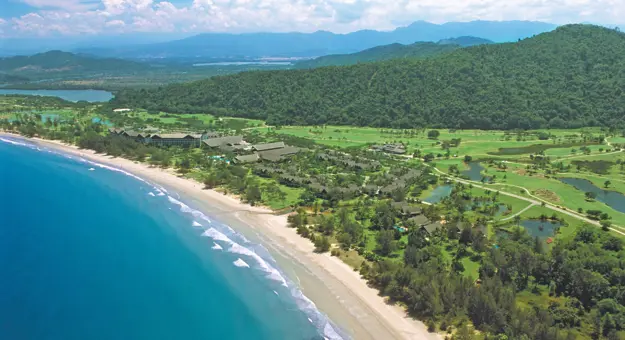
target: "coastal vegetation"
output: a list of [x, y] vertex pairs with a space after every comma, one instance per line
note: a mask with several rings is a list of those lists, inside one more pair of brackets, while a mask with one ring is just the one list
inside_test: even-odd
[[423, 60], [395, 60], [342, 67], [325, 67], [307, 70], [248, 72], [185, 84], [175, 84], [157, 89], [120, 91], [112, 102], [119, 107], [133, 107], [159, 111], [183, 113], [206, 112], [222, 116], [233, 116], [266, 120], [269, 125], [351, 125], [407, 129], [429, 127], [490, 130], [497, 129], [578, 128], [588, 126], [621, 126], [625, 96], [621, 96], [623, 61], [620, 57], [625, 51], [625, 34], [615, 30], [589, 25], [567, 25], [546, 33], [514, 43], [473, 46]]
[[[199, 114], [172, 114], [139, 110], [114, 114], [107, 106], [66, 102], [53, 98], [0, 96], [0, 128], [26, 135], [60, 140], [115, 157], [124, 157], [171, 169], [226, 194], [233, 194], [253, 205], [266, 205], [278, 213], [290, 213], [288, 225], [313, 243], [317, 252], [329, 252], [352, 266], [393, 303], [404, 305], [410, 314], [427, 321], [429, 328], [456, 338], [487, 338], [498, 337], [544, 339], [598, 338], [615, 339], [623, 336], [625, 302], [620, 293], [625, 285], [619, 277], [623, 235], [619, 233], [625, 215], [598, 200], [587, 200], [584, 193], [560, 181], [560, 177], [586, 178], [601, 189], [609, 181], [609, 190], [625, 192], [620, 144], [624, 132], [615, 128], [589, 128], [573, 130], [492, 131], [433, 129], [402, 130], [323, 126], [274, 128], [254, 120], [221, 118]], [[157, 147], [106, 133], [111, 125], [137, 129], [155, 128], [166, 131], [211, 129], [226, 135], [240, 133], [251, 143], [280, 141], [308, 149], [280, 162], [233, 164], [235, 154], [201, 148]], [[406, 145], [406, 155], [394, 155], [368, 149], [372, 144], [389, 142]], [[435, 204], [423, 204], [435, 188], [449, 187]], [[524, 154], [491, 155], [501, 147], [521, 149]], [[552, 205], [565, 207], [572, 215], [551, 209]], [[610, 161], [600, 167], [590, 165], [593, 160]], [[548, 230], [529, 229], [528, 225], [549, 226]], [[592, 225], [582, 218], [601, 220], [600, 225]], [[532, 145], [563, 146], [551, 148], [537, 148]]]

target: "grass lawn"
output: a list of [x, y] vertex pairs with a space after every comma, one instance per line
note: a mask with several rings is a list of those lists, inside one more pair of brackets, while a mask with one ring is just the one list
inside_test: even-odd
[[612, 218], [614, 223], [625, 227], [625, 214], [615, 210], [605, 204], [598, 201], [587, 201], [583, 192], [554, 178], [550, 178], [540, 175], [529, 176], [523, 173], [523, 169], [510, 168], [506, 173], [507, 179], [502, 181], [502, 176], [499, 176], [501, 183], [486, 185], [495, 189], [499, 187], [499, 190], [523, 195], [520, 189], [506, 185], [514, 185], [524, 187], [534, 193], [539, 192], [548, 192], [554, 199], [550, 203], [564, 207], [573, 211], [577, 211], [581, 207], [584, 211], [593, 209], [603, 211], [609, 214]]
[[282, 185], [271, 179], [261, 178], [263, 177], [257, 177], [260, 184], [272, 182], [277, 184], [280, 190], [284, 192], [286, 196], [284, 200], [280, 200], [276, 198], [272, 198], [262, 197], [263, 204], [268, 206], [274, 210], [279, 210], [295, 205], [299, 200], [300, 195], [306, 190], [302, 188], [294, 188]]
[[475, 279], [479, 278], [479, 272], [480, 264], [471, 260], [470, 257], [466, 257], [461, 260], [461, 262], [464, 266], [464, 270], [463, 275], [467, 277], [471, 277]]

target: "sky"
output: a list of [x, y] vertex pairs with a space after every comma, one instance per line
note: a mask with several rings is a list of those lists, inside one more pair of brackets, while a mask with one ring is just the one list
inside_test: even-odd
[[308, 32], [323, 30], [344, 33], [364, 29], [389, 30], [419, 20], [440, 23], [455, 21], [490, 20], [524, 20], [541, 21], [559, 24], [586, 22], [608, 25], [625, 21], [625, 0], [173, 0], [169, 1], [149, 0], [0, 0], [0, 38], [93, 35], [109, 35], [142, 32], [266, 32], [282, 32], [293, 31]]

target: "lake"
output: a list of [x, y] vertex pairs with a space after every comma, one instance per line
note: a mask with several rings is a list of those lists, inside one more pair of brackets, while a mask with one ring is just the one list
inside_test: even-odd
[[577, 189], [584, 192], [593, 192], [597, 195], [596, 199], [599, 201], [604, 203], [617, 211], [625, 213], [625, 195], [619, 192], [610, 190], [605, 190], [596, 186], [588, 180], [577, 178], [563, 177], [558, 179], [564, 183], [573, 186]]
[[106, 102], [110, 100], [114, 97], [111, 92], [99, 90], [30, 90], [8, 89], [0, 89], [0, 95], [23, 95], [46, 96], [58, 97], [65, 100], [75, 102], [81, 101], [94, 102]]

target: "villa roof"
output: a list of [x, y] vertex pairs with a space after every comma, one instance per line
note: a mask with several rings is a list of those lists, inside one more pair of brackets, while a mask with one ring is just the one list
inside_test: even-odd
[[215, 131], [207, 131], [205, 134], [207, 138], [219, 138], [221, 136], [219, 132]]
[[279, 149], [267, 150], [269, 151], [263, 151], [259, 152], [260, 156], [263, 160], [274, 161], [279, 161], [285, 156], [292, 155], [297, 153], [302, 150], [301, 149], [296, 147], [289, 146]]
[[421, 207], [411, 205], [406, 202], [392, 202], [391, 204], [393, 208], [394, 208], [399, 211], [403, 214], [412, 215], [417, 215], [421, 213], [422, 211]]
[[253, 146], [253, 149], [257, 151], [264, 151], [277, 149], [284, 148], [285, 146], [284, 142], [275, 142], [273, 143], [267, 143], [257, 144]]
[[437, 230], [442, 227], [441, 223], [437, 221], [427, 225], [423, 226], [423, 229], [427, 231], [430, 235], [431, 234]]
[[251, 163], [259, 161], [260, 159], [259, 155], [256, 153], [253, 154], [238, 156], [235, 158], [235, 162], [244, 164], [245, 163]]
[[244, 141], [242, 136], [223, 136], [225, 137], [211, 138], [208, 139], [202, 142], [208, 146], [211, 147], [218, 147], [224, 144], [231, 144], [233, 145], [240, 144]]
[[408, 219], [408, 221], [413, 223], [417, 226], [423, 226], [429, 223], [430, 222], [428, 218], [426, 216], [422, 215], [418, 215]]
[[197, 139], [201, 138], [201, 134], [197, 134], [177, 133], [173, 133], [169, 134], [158, 134], [152, 135], [152, 138], [163, 139], [181, 139], [190, 138]]
[[130, 137], [144, 137], [141, 133], [134, 131], [130, 130], [128, 131], [123, 131], [122, 133]]

